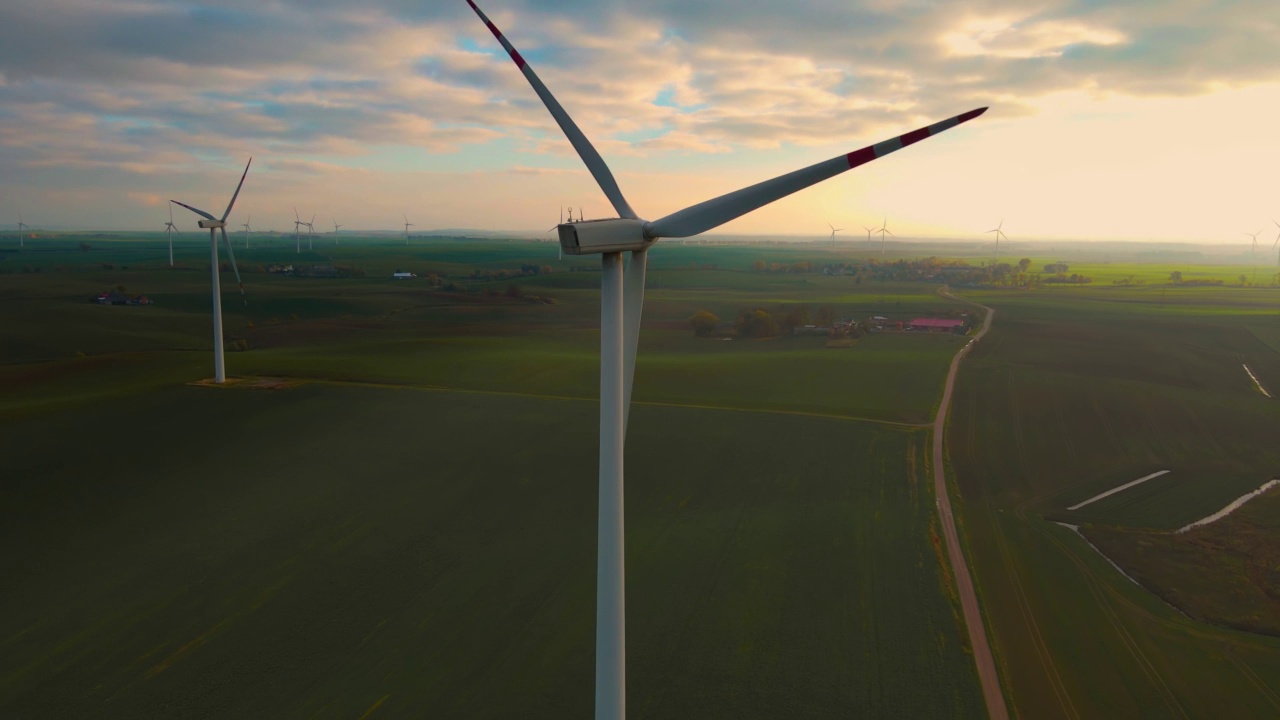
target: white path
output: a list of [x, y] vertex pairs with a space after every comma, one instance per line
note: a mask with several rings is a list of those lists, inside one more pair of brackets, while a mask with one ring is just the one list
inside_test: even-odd
[[1073, 511], [1114, 494], [1170, 472], [1169, 470], [1161, 470], [1117, 487], [1102, 493], [1070, 507], [1067, 509]]
[[1210, 524], [1230, 514], [1250, 500], [1262, 494], [1272, 487], [1280, 483], [1280, 479], [1273, 479], [1263, 485], [1256, 490], [1246, 494], [1237, 499], [1222, 509], [1209, 516], [1189, 524], [1176, 531], [1178, 533], [1183, 533], [1195, 527]]
[[1268, 391], [1264, 388], [1258, 379], [1247, 365], [1242, 365], [1242, 366], [1260, 392], [1262, 392], [1266, 397], [1270, 398], [1272, 397]]

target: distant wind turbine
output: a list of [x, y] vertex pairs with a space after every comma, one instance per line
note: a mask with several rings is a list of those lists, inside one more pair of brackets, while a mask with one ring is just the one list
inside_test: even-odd
[[877, 230], [877, 228], [866, 226], [863, 227], [867, 232], [868, 242], [870, 243], [872, 240], [871, 234]]
[[[564, 224], [564, 207], [561, 205], [560, 216], [560, 222], [555, 226], [546, 231], [547, 233], [557, 230], [560, 225]], [[557, 243], [558, 251], [558, 259], [563, 261], [563, 247]]]
[[[1280, 245], [1280, 233], [1278, 233], [1275, 241], [1273, 244], [1273, 250], [1276, 250]], [[1280, 222], [1278, 222], [1273, 219], [1273, 223], [1276, 224], [1277, 228], [1280, 228]], [[1280, 267], [1280, 253], [1277, 257], [1277, 263]]]
[[219, 261], [217, 241], [217, 235], [219, 231], [228, 250], [230, 259], [243, 300], [247, 306], [244, 294], [244, 289], [236, 263], [232, 246], [226, 232], [226, 222], [241, 189], [252, 161], [250, 157], [239, 184], [220, 220], [205, 211], [175, 200], [170, 201], [190, 210], [203, 218], [199, 223], [199, 227], [210, 229], [213, 321], [215, 364], [215, 383], [225, 383], [224, 347], [219, 274]]
[[[775, 201], [980, 116], [987, 108], [979, 108], [906, 134], [701, 202], [651, 222], [639, 218], [624, 196], [603, 158], [519, 53], [472, 0], [466, 0], [509, 55], [566, 136], [619, 217], [565, 224], [559, 227], [560, 244], [568, 254], [599, 254], [601, 258], [601, 298], [597, 569], [596, 582], [595, 719], [608, 720], [625, 718], [625, 597], [623, 481], [625, 439], [643, 301], [648, 249], [660, 238], [687, 238], [711, 230]], [[631, 254], [624, 270], [623, 253]]]
[[18, 232], [18, 236], [20, 241], [20, 248], [24, 248], [24, 231], [30, 227], [21, 221], [23, 220], [19, 212]]
[[344, 226], [336, 223], [336, 218], [333, 223], [334, 228], [335, 242], [335, 247], [338, 243], [338, 239], [339, 229]]
[[169, 206], [169, 220], [166, 224], [166, 233], [168, 241], [169, 251], [169, 266], [174, 267], [174, 259], [172, 239], [172, 234], [178, 231], [173, 221], [172, 210], [172, 203]]
[[304, 224], [308, 227], [308, 241], [309, 251], [312, 251], [314, 249], [313, 245], [314, 223], [315, 215], [313, 214], [311, 221]]
[[1243, 233], [1252, 238], [1251, 256], [1253, 261], [1253, 281], [1256, 285], [1256, 274], [1257, 266], [1256, 257], [1258, 245], [1257, 236], [1263, 231], [1259, 231], [1254, 233]]
[[306, 224], [300, 221], [297, 211], [296, 206], [294, 206], [295, 214], [295, 248], [296, 254], [300, 254], [300, 227]]
[[843, 228], [834, 228], [834, 226], [829, 223], [828, 224], [831, 229], [831, 233], [830, 240], [833, 248], [835, 244], [835, 233], [839, 231], [843, 231]]
[[1008, 240], [1007, 235], [1004, 234], [1002, 230], [1003, 218], [996, 228], [985, 232], [990, 233], [995, 233], [995, 261], [998, 262], [999, 242], [1002, 236], [1006, 241]]
[[407, 219], [407, 215], [405, 215], [405, 224], [404, 222], [405, 230], [405, 243], [407, 247], [409, 243], [409, 228], [413, 226], [413, 224], [409, 223]]
[[881, 235], [882, 241], [881, 254], [883, 257], [885, 250], [885, 237], [886, 233], [893, 236], [893, 233], [887, 229], [887, 217], [883, 221], [881, 228], [878, 229]]
[[241, 226], [244, 232], [244, 236], [245, 250], [249, 249], [249, 235], [251, 231], [250, 220], [251, 222], [251, 215], [246, 217], [246, 222]]

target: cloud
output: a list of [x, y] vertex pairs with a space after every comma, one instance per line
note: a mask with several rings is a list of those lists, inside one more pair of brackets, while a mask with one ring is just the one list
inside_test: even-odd
[[[837, 144], [857, 147], [983, 104], [997, 106], [993, 116], [1012, 118], [1033, 113], [1038, 99], [1073, 91], [1127, 95], [1191, 95], [1280, 78], [1280, 58], [1270, 46], [1280, 27], [1280, 5], [1269, 0], [1117, 0], [962, 0], [942, 4], [920, 0], [737, 0], [731, 5], [668, 0], [604, 4], [585, 0], [485, 0], [486, 8], [605, 156], [634, 167], [649, 159]], [[0, 4], [0, 160], [42, 174], [31, 182], [52, 186], [77, 169], [83, 178], [193, 177], [193, 167], [212, 162], [231, 169], [251, 154], [264, 159], [264, 172], [333, 175], [394, 150], [403, 158], [473, 155], [484, 166], [536, 169], [539, 154], [573, 155], [560, 130], [488, 32], [462, 2], [295, 0], [228, 0], [215, 6], [163, 0], [45, 0]]]

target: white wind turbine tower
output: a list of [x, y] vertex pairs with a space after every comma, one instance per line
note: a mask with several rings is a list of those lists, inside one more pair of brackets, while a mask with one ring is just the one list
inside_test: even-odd
[[172, 234], [178, 231], [173, 221], [172, 210], [172, 204], [169, 205], [169, 221], [165, 223], [168, 243], [169, 255], [169, 266], [174, 267], [174, 259], [172, 239]]
[[868, 226], [864, 226], [864, 228], [867, 232], [868, 242], [870, 243], [872, 240], [871, 234], [878, 229], [873, 227]]
[[[564, 207], [561, 205], [560, 216], [560, 222], [555, 226], [546, 231], [547, 233], [557, 230], [560, 225], [564, 224]], [[558, 245], [558, 260], [563, 260], [563, 247]], [[573, 211], [571, 207], [569, 211]]]
[[235, 260], [233, 249], [226, 232], [226, 220], [232, 209], [245, 180], [252, 158], [250, 158], [239, 183], [221, 219], [216, 218], [204, 211], [176, 200], [170, 201], [190, 210], [203, 218], [199, 223], [199, 227], [210, 229], [213, 321], [215, 368], [215, 383], [225, 383], [224, 351], [219, 273], [219, 262], [217, 240], [217, 235], [219, 231], [228, 250], [232, 267], [235, 272], [243, 301], [244, 297], [244, 289]]
[[309, 251], [314, 250], [313, 245], [314, 223], [315, 215], [313, 214], [312, 220], [303, 224], [308, 227], [308, 247]]
[[[1280, 233], [1278, 233], [1275, 241], [1273, 244], [1273, 250], [1277, 250], [1278, 247], [1280, 247]], [[1277, 256], [1277, 264], [1280, 268], [1280, 253]], [[1280, 222], [1278, 222], [1273, 219], [1273, 223], [1276, 224], [1277, 228], [1280, 228]]]
[[245, 249], [249, 249], [249, 235], [251, 231], [251, 227], [250, 223], [251, 219], [251, 215], [246, 217], [246, 222], [241, 226], [243, 230]]
[[[694, 205], [651, 222], [640, 219], [627, 201], [602, 157], [518, 52], [472, 0], [466, 0], [510, 56], [566, 136], [620, 217], [564, 224], [558, 227], [562, 250], [571, 255], [600, 254], [602, 259], [601, 292], [601, 359], [595, 679], [595, 718], [625, 718], [625, 661], [623, 465], [625, 429], [628, 415], [643, 299], [648, 249], [659, 238], [685, 238], [707, 231], [793, 193], [980, 116], [987, 108], [976, 109], [903, 135]], [[631, 253], [624, 276], [622, 253]]]
[[1256, 271], [1257, 267], [1256, 260], [1256, 256], [1258, 245], [1257, 236], [1263, 231], [1259, 231], [1255, 233], [1243, 233], [1252, 238], [1251, 256], [1253, 261], [1253, 281], [1256, 285]]
[[338, 231], [342, 226], [336, 222], [336, 218], [333, 223], [334, 228], [335, 242], [335, 246], [339, 245], [338, 244]]
[[1002, 230], [1003, 218], [996, 228], [985, 232], [988, 233], [995, 233], [995, 255], [994, 253], [995, 262], [998, 262], [999, 241], [1002, 236], [1007, 241], [1008, 240], [1007, 235], [1004, 234]]
[[19, 212], [18, 232], [18, 236], [20, 241], [20, 248], [24, 248], [24, 231], [30, 227], [22, 221], [21, 215]]
[[404, 216], [405, 221], [404, 225], [405, 229], [405, 243], [407, 247], [409, 243], [409, 228], [413, 226], [413, 224], [409, 223], [407, 219], [407, 215]]
[[299, 220], [300, 218], [294, 205], [295, 215], [295, 246], [296, 254], [300, 254], [300, 227], [306, 224]]
[[882, 240], [881, 255], [882, 257], [885, 252], [885, 237], [886, 233], [890, 235], [895, 234], [887, 229], [887, 216], [882, 223], [882, 226], [876, 231], [880, 232]]
[[830, 241], [833, 248], [835, 245], [835, 233], [844, 230], [843, 228], [834, 228], [834, 226], [829, 223], [828, 224], [831, 229]]

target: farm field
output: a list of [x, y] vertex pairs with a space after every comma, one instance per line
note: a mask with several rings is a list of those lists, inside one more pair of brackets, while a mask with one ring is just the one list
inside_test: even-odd
[[[169, 270], [126, 242], [129, 270], [85, 262], [70, 248], [62, 270], [0, 275], [0, 319], [9, 329], [0, 371], [0, 571], [11, 588], [0, 627], [0, 716], [361, 716], [563, 717], [589, 714], [592, 700], [597, 311], [592, 274], [561, 272], [518, 280], [525, 293], [554, 298], [553, 305], [500, 297], [508, 282], [478, 283], [461, 298], [379, 277], [320, 280], [247, 273], [248, 310], [223, 274], [228, 335], [249, 340], [249, 351], [227, 353], [229, 373], [302, 379], [287, 390], [190, 386], [210, 374], [207, 269]], [[920, 313], [956, 307], [922, 285], [854, 287], [847, 277], [755, 276], [742, 271], [675, 268], [653, 272], [630, 425], [627, 490], [630, 710], [634, 717], [816, 717], [857, 711], [877, 716], [981, 717], [982, 700], [940, 549], [926, 456], [928, 420], [959, 337], [885, 332], [833, 351], [819, 337], [723, 341], [693, 338], [686, 319], [696, 310], [829, 303], [840, 313]], [[461, 277], [480, 260], [503, 269], [531, 261], [529, 245], [484, 244], [452, 264]], [[150, 307], [101, 307], [86, 300], [119, 284], [156, 300]], [[444, 267], [430, 247], [415, 249], [424, 270]], [[373, 265], [382, 248], [358, 248], [351, 261]]]
[[[1127, 579], [1072, 531], [1052, 521], [1080, 524], [1087, 537], [1111, 537], [1111, 544], [1155, 536], [1148, 528], [1168, 529], [1205, 516], [1275, 475], [1280, 459], [1274, 436], [1280, 408], [1254, 389], [1240, 364], [1247, 363], [1265, 384], [1280, 381], [1280, 357], [1255, 331], [1280, 326], [1274, 289], [1140, 287], [967, 294], [997, 310], [994, 328], [960, 368], [948, 443], [968, 549], [1011, 708], [1019, 717], [1274, 717], [1280, 710], [1280, 639], [1233, 630], [1187, 617]], [[1174, 552], [1193, 552], [1181, 545], [1112, 555], [1135, 577], [1161, 573], [1165, 587], [1198, 585], [1208, 579], [1178, 578]], [[1195, 542], [1196, 564], [1238, 567], [1241, 546]], [[1162, 468], [1171, 473], [1071, 512], [1068, 506]], [[1253, 542], [1276, 541], [1269, 528], [1259, 528]], [[1226, 603], [1232, 589], [1225, 588], [1212, 602]]]
[[[5, 424], [0, 568], [10, 589], [0, 630], [0, 707], [5, 715], [125, 717], [169, 715], [357, 716], [382, 699], [388, 714], [555, 717], [590, 714], [595, 510], [594, 403], [491, 395], [312, 384], [280, 391], [170, 387]], [[631, 711], [638, 717], [729, 716], [813, 717], [856, 707], [881, 715], [978, 717], [982, 705], [932, 541], [931, 498], [924, 468], [925, 433], [873, 424], [793, 416], [640, 406], [633, 410], [627, 487]]]
[[1097, 525], [1086, 530], [1090, 541], [1134, 576], [1137, 581], [1188, 614], [1205, 621], [1245, 631], [1280, 636], [1280, 603], [1274, 590], [1280, 582], [1275, 540], [1280, 531], [1280, 494], [1272, 490], [1248, 502], [1226, 517], [1183, 533], [1156, 532], [1124, 527]]

